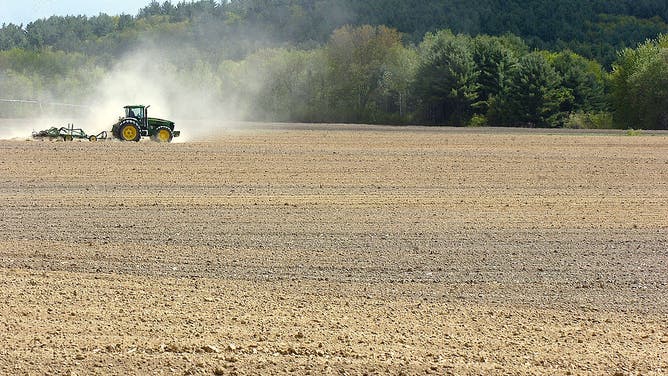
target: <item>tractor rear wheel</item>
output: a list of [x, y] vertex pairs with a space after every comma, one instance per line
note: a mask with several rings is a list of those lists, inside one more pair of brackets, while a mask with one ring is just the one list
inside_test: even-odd
[[73, 136], [71, 135], [64, 135], [63, 138], [64, 141], [73, 141]]
[[97, 137], [95, 135], [91, 135], [90, 137], [89, 135], [89, 141], [94, 142], [98, 141], [97, 140]]
[[120, 125], [118, 133], [120, 137], [119, 138], [123, 141], [134, 141], [136, 142], [140, 140], [141, 136], [139, 127], [135, 124], [131, 122], [128, 122]]
[[173, 137], [173, 133], [170, 128], [169, 128], [165, 126], [159, 126], [155, 131], [154, 135], [152, 136], [152, 140], [157, 142], [164, 143], [168, 143], [172, 141]]

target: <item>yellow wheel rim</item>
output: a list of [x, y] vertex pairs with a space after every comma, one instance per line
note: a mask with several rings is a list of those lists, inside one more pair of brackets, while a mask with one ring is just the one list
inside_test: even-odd
[[122, 135], [125, 141], [126, 140], [134, 140], [137, 136], [137, 131], [135, 127], [131, 126], [125, 126], [122, 131]]
[[170, 137], [170, 132], [166, 129], [162, 129], [157, 132], [157, 139], [161, 142], [168, 142]]

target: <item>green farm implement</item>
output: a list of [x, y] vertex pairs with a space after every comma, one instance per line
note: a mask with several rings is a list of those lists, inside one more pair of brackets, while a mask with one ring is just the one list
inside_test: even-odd
[[87, 139], [92, 142], [99, 140], [103, 140], [107, 138], [107, 134], [106, 130], [95, 135], [88, 135], [80, 128], [74, 128], [74, 124], [68, 124], [67, 127], [52, 127], [46, 130], [38, 131], [32, 133], [32, 137], [38, 139], [61, 139], [64, 141], [72, 141], [75, 139]]

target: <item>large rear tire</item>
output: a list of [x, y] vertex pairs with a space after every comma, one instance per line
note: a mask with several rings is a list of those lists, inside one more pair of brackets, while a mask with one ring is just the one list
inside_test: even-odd
[[154, 134], [151, 138], [153, 141], [161, 143], [169, 143], [171, 142], [173, 138], [173, 134], [172, 130], [168, 127], [164, 126], [161, 126], [156, 129]]
[[141, 136], [139, 126], [132, 122], [123, 122], [119, 127], [118, 133], [119, 137], [122, 141], [132, 141], [136, 142], [140, 140]]

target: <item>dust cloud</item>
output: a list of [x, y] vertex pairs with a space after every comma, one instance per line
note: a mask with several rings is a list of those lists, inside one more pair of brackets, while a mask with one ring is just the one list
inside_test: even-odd
[[47, 122], [36, 119], [0, 119], [0, 139], [8, 140], [10, 139], [15, 140], [30, 139], [32, 131], [35, 131], [47, 128]]
[[181, 130], [181, 137], [175, 138], [175, 142], [207, 139], [228, 128], [238, 127], [239, 121], [246, 117], [238, 103], [228, 103], [218, 96], [222, 89], [220, 80], [209, 64], [203, 64], [198, 56], [190, 55], [188, 60], [180, 66], [174, 63], [175, 57], [172, 52], [166, 52], [152, 46], [142, 47], [124, 56], [105, 76], [90, 99], [91, 111], [85, 122], [101, 126], [100, 130], [109, 130], [123, 113], [123, 106], [131, 104], [150, 105], [148, 116], [175, 121], [175, 129]]
[[[35, 106], [35, 116], [31, 119], [10, 120], [6, 118], [0, 122], [0, 139], [15, 139], [30, 138], [32, 131], [75, 124], [75, 128], [81, 128], [89, 135], [111, 130], [112, 125], [124, 114], [123, 105], [150, 105], [147, 116], [175, 121], [175, 130], [181, 131], [181, 135], [174, 142], [208, 140], [227, 130], [235, 130], [243, 127], [249, 111], [253, 107], [254, 95], [263, 85], [262, 75], [256, 72], [236, 72], [235, 81], [243, 83], [243, 91], [238, 86], [226, 88], [223, 76], [230, 77], [231, 73], [223, 71], [240, 63], [226, 60], [218, 64], [208, 62], [192, 48], [171, 46], [162, 49], [152, 43], [144, 43], [123, 56], [106, 71], [87, 97], [74, 104], [86, 107], [63, 107], [51, 105]], [[69, 102], [62, 98], [51, 98], [48, 92], [42, 96], [52, 101]]]

